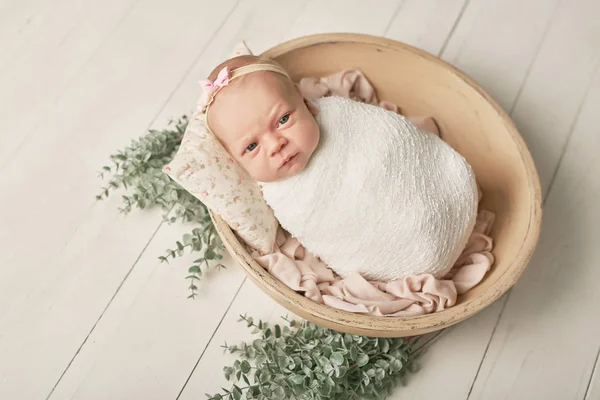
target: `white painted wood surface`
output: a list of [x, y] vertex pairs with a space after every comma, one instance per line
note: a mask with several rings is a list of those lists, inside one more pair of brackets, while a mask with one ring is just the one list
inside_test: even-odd
[[320, 32], [357, 32], [385, 36], [415, 45], [450, 62], [480, 82], [514, 117], [536, 160], [547, 199], [541, 242], [528, 270], [512, 292], [476, 316], [447, 331], [421, 360], [421, 370], [391, 397], [401, 399], [600, 399], [598, 356], [600, 348], [599, 261], [600, 214], [597, 209], [600, 192], [600, 115], [600, 3], [594, 0], [444, 0], [326, 1], [226, 0], [215, 2], [192, 0], [111, 0], [96, 2], [90, 0], [0, 1], [0, 255], [0, 399], [196, 399], [223, 386], [222, 366], [232, 359], [221, 351], [220, 344], [250, 338], [236, 318], [243, 312], [274, 321], [286, 312], [258, 290], [228, 258], [226, 271], [213, 271], [201, 285], [201, 296], [195, 301], [186, 300], [186, 258], [166, 266], [156, 259], [190, 227], [162, 224], [160, 212], [135, 212], [125, 218], [117, 211], [119, 196], [98, 204], [93, 200], [101, 184], [95, 174], [111, 153], [152, 126], [163, 127], [167, 119], [191, 111], [198, 94], [197, 81], [228, 55], [233, 45], [243, 38], [257, 53], [289, 38]]

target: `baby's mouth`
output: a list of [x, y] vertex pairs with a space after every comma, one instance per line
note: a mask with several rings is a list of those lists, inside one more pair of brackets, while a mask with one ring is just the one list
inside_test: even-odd
[[298, 153], [295, 154], [291, 156], [286, 157], [282, 162], [279, 168], [281, 168], [290, 163], [294, 161]]

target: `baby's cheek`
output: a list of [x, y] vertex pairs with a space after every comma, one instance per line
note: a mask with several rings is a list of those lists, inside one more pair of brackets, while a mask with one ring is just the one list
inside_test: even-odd
[[315, 121], [315, 123], [311, 128], [309, 138], [310, 136], [310, 144], [311, 152], [315, 150], [317, 148], [320, 138], [320, 132], [318, 126]]
[[254, 175], [254, 172], [249, 164], [244, 160], [238, 160], [238, 163], [243, 170], [249, 175], [253, 178], [254, 178], [253, 173]]
[[248, 174], [256, 181], [260, 181], [267, 182], [274, 180], [274, 175], [277, 171], [270, 169], [268, 165], [261, 160], [253, 160], [253, 162], [246, 165], [245, 169]]
[[311, 121], [306, 121], [306, 123], [302, 124], [299, 129], [299, 135], [301, 143], [305, 151], [309, 149], [313, 145], [315, 140], [314, 135], [314, 128], [310, 122]]

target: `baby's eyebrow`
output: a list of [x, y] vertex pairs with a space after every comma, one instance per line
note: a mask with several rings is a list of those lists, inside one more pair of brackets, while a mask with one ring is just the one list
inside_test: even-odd
[[[251, 132], [240, 136], [235, 139], [235, 143], [238, 144], [244, 144], [256, 140], [258, 133], [254, 132]], [[248, 132], [250, 131], [250, 127], [243, 128]]]
[[288, 101], [285, 99], [283, 99], [277, 103], [273, 108], [269, 116], [268, 122], [268, 126], [270, 127], [274, 126], [276, 121], [280, 118], [281, 111], [289, 107], [288, 105]]
[[[275, 125], [275, 121], [279, 119], [281, 113], [283, 109], [289, 108], [289, 102], [286, 100], [281, 100], [275, 104], [272, 108], [270, 113], [269, 113], [267, 121], [268, 121], [267, 129]], [[243, 145], [247, 143], [251, 143], [253, 141], [258, 137], [260, 133], [253, 133], [246, 135], [242, 136], [236, 139], [236, 144]]]
[[255, 137], [255, 135], [247, 135], [240, 138], [238, 138], [236, 142], [241, 144], [252, 141]]
[[280, 101], [273, 109], [269, 116], [268, 121], [268, 126], [271, 127], [273, 126], [276, 119], [278, 119], [280, 112], [279, 110], [282, 108], [281, 103]]

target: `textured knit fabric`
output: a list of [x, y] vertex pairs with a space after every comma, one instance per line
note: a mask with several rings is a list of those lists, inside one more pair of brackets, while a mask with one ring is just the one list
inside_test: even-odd
[[342, 278], [357, 272], [369, 280], [386, 281], [400, 279], [409, 275], [426, 274], [442, 277], [450, 270], [466, 245], [476, 220], [478, 196], [474, 174], [465, 159], [437, 136], [419, 130], [403, 116], [381, 108], [339, 97], [328, 97], [314, 101], [320, 110], [317, 119], [321, 132], [320, 144], [303, 172], [278, 182], [261, 183], [264, 197], [282, 226], [309, 251], [320, 258]]

